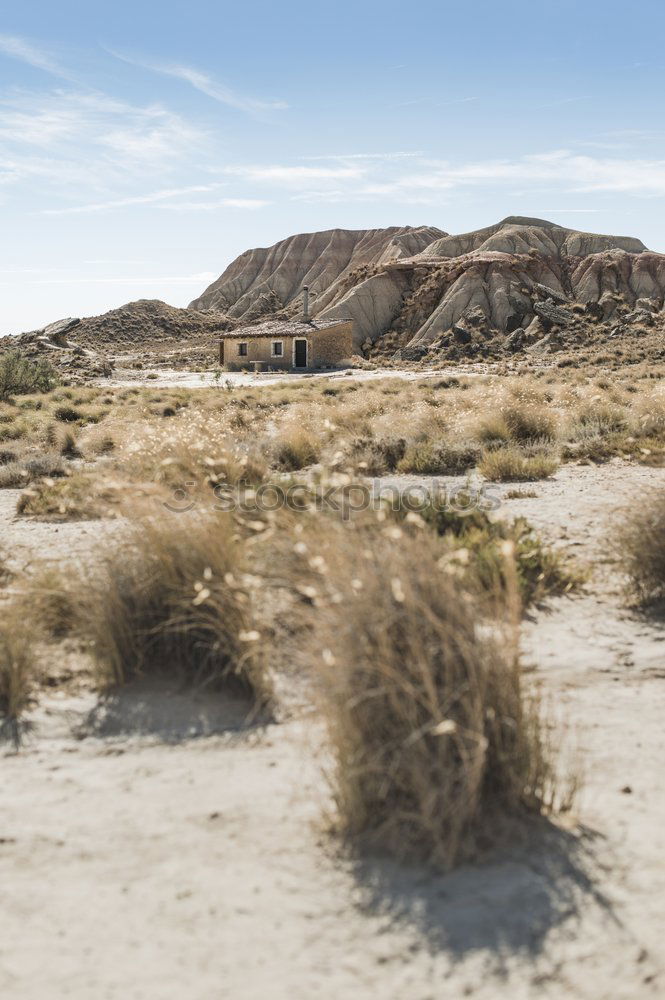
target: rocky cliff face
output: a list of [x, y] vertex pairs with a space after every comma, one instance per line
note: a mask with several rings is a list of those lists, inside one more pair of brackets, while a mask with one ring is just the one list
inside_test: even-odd
[[316, 315], [335, 302], [348, 287], [348, 279], [359, 269], [413, 256], [446, 234], [434, 227], [392, 227], [387, 229], [354, 231], [339, 229], [290, 237], [269, 248], [249, 250], [236, 259], [218, 279], [190, 304], [191, 309], [213, 309], [234, 318], [249, 321], [285, 309], [295, 312], [299, 309], [303, 285], [309, 285], [312, 311]]
[[510, 217], [495, 225], [460, 235], [446, 235], [431, 227], [355, 232], [338, 230], [294, 237], [266, 250], [253, 250], [243, 255], [191, 306], [219, 310], [245, 323], [267, 314], [292, 315], [299, 310], [302, 285], [309, 284], [314, 293], [310, 311], [323, 318], [351, 318], [354, 322], [356, 348], [359, 352], [389, 354], [399, 350], [406, 357], [420, 357], [437, 351], [451, 357], [500, 349], [517, 350], [536, 343], [554, 330], [553, 346], [566, 329], [579, 328], [581, 313], [596, 324], [634, 313], [637, 301], [649, 300], [649, 312], [662, 310], [665, 293], [665, 255], [649, 252], [639, 239], [580, 232], [534, 218]]

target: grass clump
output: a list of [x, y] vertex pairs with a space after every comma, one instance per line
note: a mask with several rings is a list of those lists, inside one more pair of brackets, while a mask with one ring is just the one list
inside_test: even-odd
[[463, 444], [437, 443], [429, 441], [411, 443], [399, 464], [398, 471], [405, 473], [412, 473], [420, 475], [452, 475], [462, 473], [475, 466], [481, 454], [480, 448], [470, 444]]
[[25, 609], [17, 605], [3, 605], [0, 617], [0, 737], [9, 738], [18, 744], [20, 736], [20, 720], [29, 704], [36, 676], [34, 649], [35, 634], [34, 623], [25, 613]]
[[125, 539], [105, 552], [99, 573], [88, 580], [81, 601], [81, 620], [87, 624], [101, 687], [108, 688], [127, 683], [138, 676], [157, 675], [179, 679], [183, 686], [225, 688], [251, 697], [257, 706], [266, 705], [270, 698], [270, 683], [259, 634], [252, 624], [250, 592], [244, 572], [243, 551], [231, 516], [206, 517], [178, 515], [160, 521], [146, 520], [136, 524]]
[[277, 465], [286, 471], [297, 471], [318, 462], [320, 457], [320, 448], [318, 440], [302, 428], [285, 433], [276, 444], [274, 452]]
[[521, 449], [514, 446], [506, 446], [491, 450], [486, 450], [483, 454], [478, 467], [480, 472], [487, 480], [500, 482], [521, 481], [534, 481], [549, 478], [558, 468], [560, 463], [557, 457], [550, 453], [544, 452], [537, 452], [530, 454]]
[[442, 571], [428, 543], [408, 543], [364, 550], [348, 550], [341, 556], [324, 642], [321, 650], [323, 707], [335, 763], [332, 780], [340, 831], [401, 859], [423, 860], [445, 868], [484, 851], [519, 818], [547, 814], [569, 803], [559, 796], [552, 752], [545, 735], [537, 698], [524, 688], [514, 634], [495, 623], [479, 621], [477, 609], [454, 577]]
[[620, 568], [626, 576], [630, 593], [642, 606], [665, 601], [665, 492], [658, 491], [644, 496], [638, 505], [626, 512], [617, 527], [612, 540], [612, 545]]
[[0, 400], [6, 400], [14, 396], [48, 392], [56, 385], [57, 377], [55, 370], [46, 360], [40, 359], [34, 360], [30, 359], [18, 350], [13, 350], [0, 355]]
[[44, 476], [55, 478], [64, 476], [65, 471], [61, 456], [47, 453], [29, 459], [15, 460], [5, 465], [0, 465], [0, 489], [7, 488], [22, 488]]

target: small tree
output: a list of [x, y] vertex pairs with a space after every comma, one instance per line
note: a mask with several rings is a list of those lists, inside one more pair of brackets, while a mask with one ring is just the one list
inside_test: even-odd
[[5, 400], [11, 396], [39, 392], [49, 392], [57, 382], [57, 373], [47, 360], [41, 358], [34, 360], [27, 357], [19, 350], [12, 350], [0, 356], [0, 400]]

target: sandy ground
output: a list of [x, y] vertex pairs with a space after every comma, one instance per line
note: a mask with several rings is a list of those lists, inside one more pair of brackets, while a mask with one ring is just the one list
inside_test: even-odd
[[290, 382], [300, 382], [315, 378], [332, 380], [345, 379], [364, 382], [388, 378], [396, 378], [408, 381], [419, 381], [436, 378], [475, 376], [488, 373], [493, 367], [487, 363], [446, 368], [409, 370], [378, 368], [373, 370], [351, 369], [305, 373], [282, 372], [262, 373], [224, 372], [218, 379], [212, 371], [196, 372], [156, 368], [147, 382], [145, 370], [118, 369], [112, 378], [96, 380], [98, 385], [111, 388], [126, 387], [139, 385], [161, 388], [195, 388], [235, 386], [259, 386]]
[[[327, 803], [316, 720], [306, 715], [279, 725], [246, 728], [239, 706], [136, 688], [101, 706], [92, 695], [44, 697], [34, 714], [35, 733], [20, 754], [0, 749], [0, 995], [27, 1000], [61, 999], [207, 1000], [212, 998], [395, 1000], [570, 998], [617, 1000], [663, 996], [662, 938], [665, 931], [664, 794], [665, 628], [625, 610], [607, 554], [607, 536], [617, 508], [638, 501], [645, 487], [665, 485], [665, 471], [617, 463], [603, 468], [564, 466], [551, 481], [534, 485], [537, 499], [506, 500], [501, 512], [527, 515], [546, 537], [597, 568], [583, 595], [557, 600], [534, 614], [524, 627], [524, 650], [583, 762], [584, 787], [578, 810], [579, 831], [539, 833], [487, 864], [441, 876], [376, 860], [359, 865], [335, 853], [320, 820]], [[94, 525], [52, 525], [13, 520], [12, 495], [0, 492], [0, 545], [19, 546], [25, 560], [50, 538], [52, 554], [85, 553]]]

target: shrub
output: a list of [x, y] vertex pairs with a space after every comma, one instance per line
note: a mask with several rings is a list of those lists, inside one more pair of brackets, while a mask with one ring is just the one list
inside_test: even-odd
[[550, 813], [557, 805], [557, 783], [536, 697], [525, 693], [514, 638], [495, 623], [479, 621], [474, 605], [453, 577], [442, 571], [428, 543], [404, 544], [344, 551], [333, 579], [334, 598], [327, 608], [327, 629], [319, 635], [324, 713], [335, 762], [332, 780], [340, 831], [400, 858], [424, 860], [446, 868], [487, 848], [520, 817]]
[[42, 359], [33, 360], [28, 358], [19, 350], [13, 350], [0, 355], [0, 400], [5, 400], [15, 395], [22, 395], [39, 392], [48, 392], [54, 387], [57, 381], [56, 372], [48, 362]]
[[286, 471], [296, 471], [318, 462], [320, 455], [319, 442], [304, 429], [290, 431], [278, 441], [275, 447], [275, 458], [278, 465]]
[[435, 443], [428, 441], [411, 443], [398, 467], [400, 472], [411, 473], [422, 475], [452, 475], [462, 473], [475, 466], [481, 454], [480, 448], [474, 445], [464, 444]]
[[74, 407], [66, 405], [61, 405], [55, 409], [54, 414], [55, 419], [64, 422], [76, 422], [82, 419], [83, 415], [81, 412]]
[[559, 460], [554, 455], [542, 452], [533, 454], [528, 454], [516, 447], [508, 446], [497, 449], [485, 451], [479, 464], [479, 470], [486, 479], [492, 481], [533, 481], [547, 478], [553, 474], [559, 466]]
[[349, 451], [349, 459], [355, 467], [371, 476], [379, 476], [394, 471], [403, 457], [406, 449], [406, 441], [402, 438], [387, 438], [375, 439], [371, 437], [357, 437], [351, 443]]
[[506, 409], [505, 418], [511, 440], [520, 443], [531, 443], [537, 441], [554, 441], [556, 437], [556, 423], [554, 415], [541, 407], [516, 405]]
[[80, 619], [87, 625], [102, 687], [121, 685], [140, 675], [159, 675], [175, 677], [185, 686], [227, 688], [251, 696], [258, 706], [269, 702], [270, 684], [261, 644], [252, 623], [250, 596], [243, 577], [243, 554], [232, 516], [186, 518], [183, 514], [160, 521], [148, 520], [137, 523], [122, 542], [117, 541], [102, 554], [101, 569], [86, 582], [82, 592]]
[[28, 460], [14, 461], [0, 467], [0, 488], [22, 488], [42, 477], [60, 477], [64, 475], [64, 467], [60, 455], [48, 454], [38, 455]]

